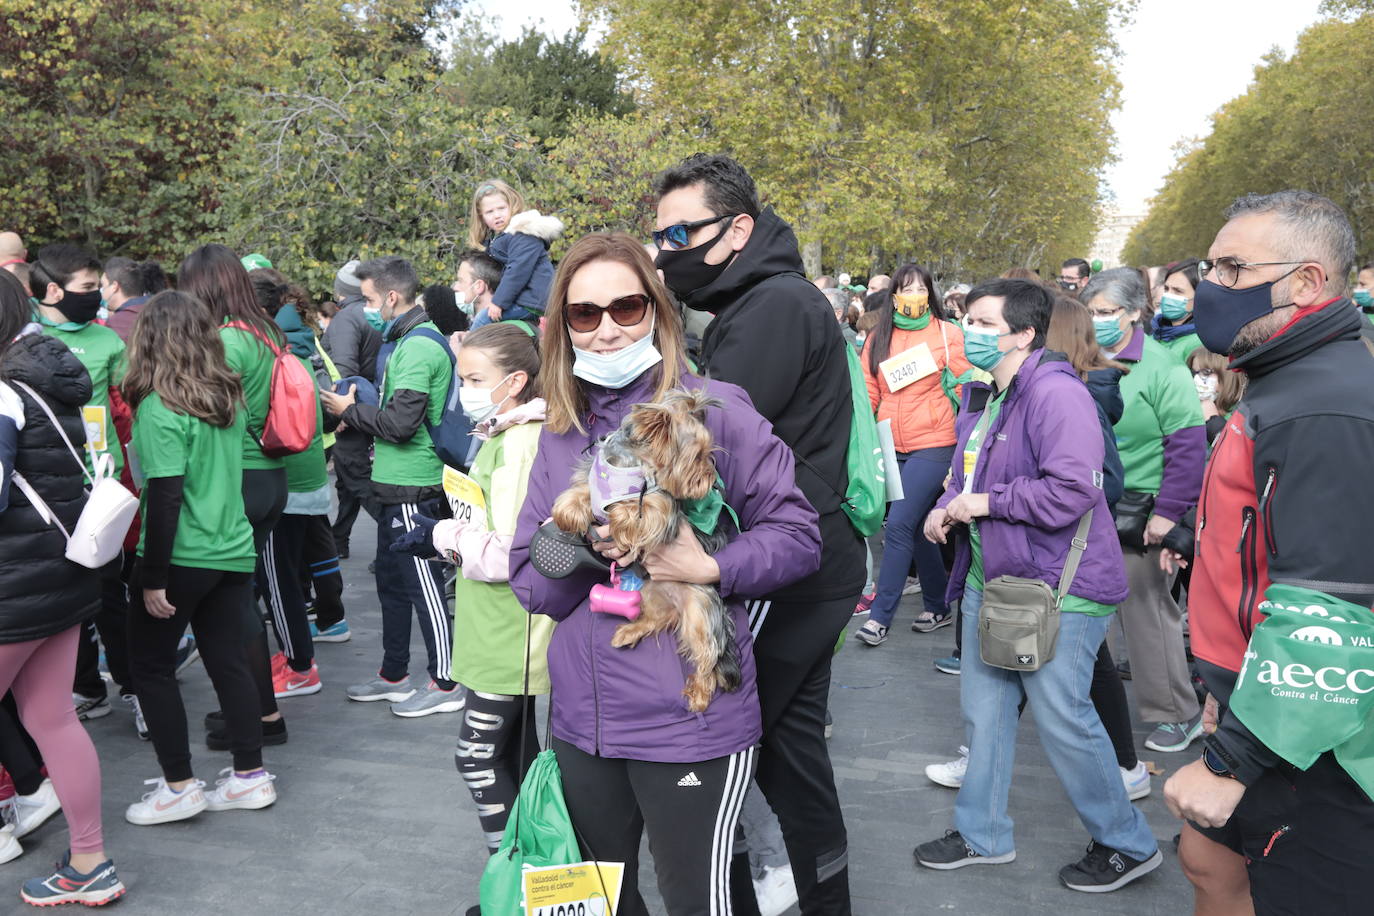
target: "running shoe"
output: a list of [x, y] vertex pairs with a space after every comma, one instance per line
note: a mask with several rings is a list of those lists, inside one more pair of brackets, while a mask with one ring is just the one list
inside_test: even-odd
[[760, 916], [780, 916], [799, 902], [791, 864], [775, 867], [764, 867], [762, 878], [754, 879], [753, 883]]
[[[220, 713], [216, 712], [206, 716], [206, 744], [208, 749], [219, 751], [231, 750], [232, 740]], [[262, 721], [262, 746], [286, 744], [288, 740], [288, 733], [284, 718], [273, 721]], [[221, 717], [212, 720], [216, 715]]]
[[923, 619], [919, 618], [914, 620], [911, 625], [911, 629], [915, 632], [928, 633], [949, 625], [953, 623], [954, 615], [951, 611], [941, 615]]
[[127, 891], [117, 876], [113, 862], [108, 859], [86, 874], [78, 873], [70, 864], [70, 852], [57, 865], [57, 870], [51, 877], [30, 879], [22, 885], [21, 896], [26, 903], [38, 906], [50, 906], [71, 903], [80, 903], [87, 906], [102, 906], [124, 895]]
[[1124, 785], [1130, 800], [1134, 801], [1147, 797], [1151, 791], [1151, 775], [1145, 763], [1139, 760], [1136, 767], [1131, 770], [1120, 768]]
[[133, 714], [136, 731], [140, 739], [145, 740], [149, 740], [150, 735], [146, 721], [141, 708], [141, 704], [138, 698], [135, 694], [126, 694], [121, 697], [129, 706]]
[[1015, 851], [997, 856], [983, 856], [966, 843], [957, 830], [947, 830], [942, 838], [925, 843], [915, 848], [914, 855], [917, 862], [921, 865], [933, 869], [950, 870], [976, 864], [1003, 864], [1013, 862], [1016, 856]]
[[73, 693], [73, 702], [78, 719], [83, 721], [100, 718], [109, 715], [112, 709], [106, 696], [88, 697]]
[[249, 774], [239, 774], [230, 767], [221, 770], [214, 789], [206, 793], [207, 806], [210, 811], [223, 811], [235, 809], [260, 809], [272, 805], [278, 798], [273, 784], [275, 776], [261, 769]]
[[929, 779], [939, 785], [956, 789], [961, 788], [968, 764], [968, 748], [960, 745], [959, 750], [960, 755], [958, 759], [944, 763], [928, 765], [924, 770]]
[[934, 666], [938, 672], [957, 676], [961, 674], [961, 660], [960, 656], [950, 655], [951, 656], [941, 657], [934, 662]]
[[432, 679], [426, 687], [416, 692], [408, 698], [392, 706], [390, 711], [397, 716], [410, 718], [421, 717], [437, 713], [459, 712], [465, 708], [465, 696], [464, 687], [456, 684], [447, 690], [440, 688]]
[[199, 658], [199, 653], [196, 643], [195, 637], [189, 634], [185, 634], [178, 645], [175, 672], [179, 675]]
[[273, 675], [274, 695], [277, 699], [298, 696], [303, 696], [318, 693], [322, 688], [317, 665], [314, 661], [306, 672], [299, 672], [287, 665], [277, 670]]
[[351, 640], [351, 632], [347, 620], [342, 620], [321, 630], [314, 623], [310, 623], [310, 634], [314, 642], [333, 643], [341, 643]]
[[876, 647], [887, 640], [889, 627], [879, 624], [870, 618], [855, 633], [855, 638], [867, 645]]
[[907, 596], [921, 593], [922, 589], [920, 582], [917, 578], [908, 576], [904, 585], [902, 592], [902, 596]]
[[360, 702], [386, 701], [398, 703], [410, 699], [416, 692], [412, 686], [408, 675], [397, 681], [386, 680], [380, 674], [367, 681], [346, 688], [346, 695], [348, 699]]
[[876, 597], [876, 591], [861, 595], [852, 616], [861, 616], [869, 612]]
[[0, 766], [0, 803], [6, 802], [16, 794], [16, 788], [11, 776], [3, 766]]
[[8, 804], [11, 809], [15, 838], [19, 839], [31, 833], [61, 810], [61, 804], [50, 779], [45, 778], [33, 795], [15, 795]]
[[12, 823], [4, 823], [0, 828], [0, 864], [11, 861], [21, 855], [23, 851], [22, 846], [14, 836], [14, 828]]
[[143, 795], [141, 801], [126, 808], [125, 818], [129, 823], [142, 826], [152, 825], [188, 819], [205, 810], [207, 803], [203, 781], [195, 780], [181, 792], [173, 791], [161, 777], [144, 781], [145, 785], [154, 786], [153, 790]]
[[1097, 844], [1094, 840], [1089, 844], [1086, 855], [1079, 862], [1066, 866], [1060, 870], [1059, 877], [1066, 887], [1078, 891], [1090, 893], [1101, 893], [1114, 891], [1158, 868], [1163, 861], [1161, 852], [1157, 849], [1151, 856], [1143, 860], [1138, 860], [1110, 847]]
[[274, 678], [279, 671], [289, 667], [289, 663], [287, 657], [284, 652], [277, 652], [272, 655], [270, 659], [270, 667]]
[[1188, 722], [1174, 723], [1165, 723], [1158, 726], [1145, 741], [1145, 746], [1150, 749], [1165, 753], [1181, 752], [1200, 736], [1202, 731], [1201, 711]]

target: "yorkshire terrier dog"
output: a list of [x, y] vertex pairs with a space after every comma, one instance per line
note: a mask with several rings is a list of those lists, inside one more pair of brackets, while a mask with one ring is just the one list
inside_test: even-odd
[[[593, 525], [609, 525], [609, 537], [625, 555], [618, 563], [644, 578], [640, 616], [619, 626], [611, 642], [614, 647], [634, 646], [644, 637], [673, 629], [680, 654], [694, 666], [683, 692], [692, 713], [706, 709], [716, 690], [734, 691], [742, 680], [734, 623], [715, 586], [653, 581], [643, 572], [642, 561], [652, 550], [675, 541], [684, 518], [681, 502], [703, 499], [710, 494], [717, 480], [711, 435], [704, 422], [706, 408], [721, 403], [701, 392], [674, 388], [659, 402], [636, 405], [617, 430], [597, 444], [590, 457], [575, 470], [570, 487], [554, 501], [552, 520], [563, 531], [585, 535]], [[709, 536], [692, 529], [706, 553], [713, 554], [728, 541], [719, 524]]]

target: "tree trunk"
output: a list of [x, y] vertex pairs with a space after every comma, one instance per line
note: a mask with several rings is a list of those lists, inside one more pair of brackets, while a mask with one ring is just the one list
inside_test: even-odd
[[813, 279], [821, 275], [822, 269], [822, 243], [818, 240], [802, 243], [800, 251], [806, 276]]

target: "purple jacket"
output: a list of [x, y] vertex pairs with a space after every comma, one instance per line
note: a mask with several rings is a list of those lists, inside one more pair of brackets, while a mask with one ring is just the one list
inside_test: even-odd
[[682, 692], [689, 670], [671, 632], [628, 648], [611, 648], [610, 640], [621, 619], [589, 611], [588, 596], [592, 584], [609, 581], [607, 575], [580, 571], [562, 580], [544, 579], [529, 562], [529, 543], [593, 442], [616, 429], [633, 406], [651, 399], [653, 368], [624, 389], [612, 390], [582, 383], [589, 401], [588, 434], [542, 432], [510, 555], [510, 583], [524, 608], [559, 620], [548, 649], [553, 734], [592, 755], [660, 762], [696, 762], [728, 755], [757, 744], [761, 737], [761, 721], [745, 599], [764, 596], [817, 570], [821, 548], [817, 514], [795, 486], [792, 453], [757, 412], [741, 387], [683, 374], [684, 387], [705, 388], [726, 406], [708, 410], [707, 423], [717, 445], [716, 466], [725, 486], [725, 499], [737, 512], [744, 531], [714, 555], [721, 571], [720, 591], [733, 615], [743, 677], [741, 687], [733, 693], [718, 692], [704, 713], [688, 712]]
[[[1086, 550], [1069, 594], [1107, 605], [1118, 605], [1128, 593], [1123, 557], [1112, 515], [1101, 487], [1104, 449], [1102, 433], [1093, 399], [1061, 353], [1035, 350], [1014, 377], [1000, 412], [987, 433], [970, 493], [989, 493], [990, 516], [978, 520], [986, 581], [1004, 575], [1041, 579], [1053, 587], [1057, 587], [1075, 528], [1087, 510], [1094, 509]], [[957, 442], [950, 483], [936, 505], [941, 509], [964, 490], [963, 449], [993, 390], [984, 383], [964, 385], [964, 406], [956, 421]], [[950, 602], [962, 597], [972, 556], [966, 535], [959, 542], [947, 595]]]

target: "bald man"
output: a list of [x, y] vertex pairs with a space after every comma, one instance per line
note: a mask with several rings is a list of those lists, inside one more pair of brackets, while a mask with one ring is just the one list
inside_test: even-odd
[[891, 284], [891, 278], [887, 275], [880, 274], [870, 277], [867, 286], [867, 292], [870, 294], [889, 288]]
[[26, 263], [27, 257], [27, 252], [19, 235], [14, 232], [6, 231], [0, 233], [0, 267], [16, 272], [13, 266]]

